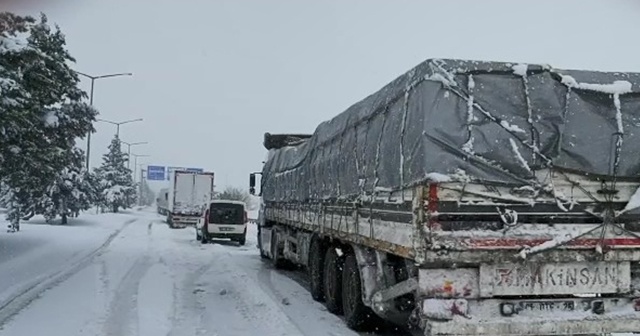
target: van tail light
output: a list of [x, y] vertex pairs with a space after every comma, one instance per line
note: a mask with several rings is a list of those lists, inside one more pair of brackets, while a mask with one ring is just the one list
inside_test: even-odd
[[248, 221], [248, 215], [247, 211], [244, 211], [244, 223], [247, 223]]
[[206, 224], [208, 224], [210, 211], [208, 210], [210, 209], [207, 209], [204, 214], [204, 219], [203, 223]]

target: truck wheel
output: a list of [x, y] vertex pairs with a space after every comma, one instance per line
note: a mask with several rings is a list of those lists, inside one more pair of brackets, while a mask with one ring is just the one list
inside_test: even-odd
[[199, 232], [197, 228], [195, 229], [196, 235], [196, 239], [197, 241], [201, 241], [202, 239], [202, 237]]
[[322, 245], [321, 240], [313, 238], [311, 242], [309, 253], [308, 270], [310, 281], [310, 291], [313, 299], [320, 302], [324, 301], [324, 289], [323, 284], [325, 252], [326, 252]]
[[359, 268], [358, 269], [357, 260], [354, 254], [350, 253], [346, 256], [344, 263], [342, 279], [342, 297], [344, 316], [345, 321], [348, 327], [356, 331], [365, 331], [372, 330], [375, 325], [375, 315], [369, 307], [365, 306], [362, 300], [362, 286]]
[[206, 232], [202, 231], [201, 236], [201, 240], [200, 240], [202, 244], [207, 244], [209, 242], [209, 238]]
[[273, 266], [277, 269], [282, 269], [286, 268], [286, 260], [280, 255], [280, 251], [277, 234], [275, 230], [273, 232], [272, 230], [271, 242], [271, 246], [272, 260]]
[[246, 243], [246, 236], [241, 237], [238, 241], [238, 242], [240, 246], [244, 246]]
[[257, 242], [257, 247], [259, 251], [261, 259], [264, 261], [265, 261], [270, 257], [264, 253], [262, 243], [261, 230], [259, 226], [258, 225]]
[[342, 314], [343, 310], [342, 303], [342, 276], [343, 260], [338, 255], [335, 248], [329, 247], [326, 252], [324, 263], [324, 280], [323, 285], [324, 289], [325, 305], [328, 311], [337, 314]]

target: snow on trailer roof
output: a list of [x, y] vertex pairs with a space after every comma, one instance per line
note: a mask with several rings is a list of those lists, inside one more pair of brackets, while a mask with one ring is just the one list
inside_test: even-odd
[[640, 142], [640, 74], [556, 69], [550, 66], [500, 62], [431, 59], [425, 61], [332, 119], [319, 125], [312, 136], [296, 144], [288, 144], [281, 149], [272, 149], [263, 172], [266, 200], [304, 200], [354, 196], [381, 188], [396, 190], [427, 181], [433, 176], [447, 176], [512, 186], [537, 185], [535, 172], [549, 167], [588, 175], [634, 179], [640, 177], [640, 148], [634, 145]]
[[[327, 132], [322, 128], [329, 128], [333, 124], [342, 124], [347, 118], [352, 118], [351, 122], [369, 118], [390, 102], [400, 98], [408, 89], [424, 80], [440, 81], [447, 86], [459, 84], [463, 86], [467, 75], [493, 74], [497, 76], [501, 75], [522, 77], [523, 74], [534, 75], [544, 73], [548, 74], [559, 83], [578, 89], [604, 93], [610, 93], [611, 89], [622, 83], [623, 89], [621, 93], [640, 92], [640, 73], [608, 72], [554, 69], [549, 65], [542, 65], [515, 63], [441, 59], [428, 59], [361, 101], [351, 106], [344, 112], [321, 124], [315, 132], [324, 134], [323, 138], [330, 138], [340, 133], [344, 129], [338, 128], [331, 132]], [[631, 90], [625, 90], [628, 83]], [[595, 86], [590, 84], [602, 85], [602, 87]], [[550, 83], [546, 85], [555, 85]]]

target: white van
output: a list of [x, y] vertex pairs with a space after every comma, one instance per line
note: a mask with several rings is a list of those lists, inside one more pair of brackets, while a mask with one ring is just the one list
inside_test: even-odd
[[240, 245], [245, 245], [248, 219], [245, 203], [240, 201], [218, 200], [214, 200], [205, 205], [202, 217], [198, 221], [196, 227], [196, 238], [204, 244], [208, 243], [212, 238], [228, 238], [233, 241], [237, 241]]

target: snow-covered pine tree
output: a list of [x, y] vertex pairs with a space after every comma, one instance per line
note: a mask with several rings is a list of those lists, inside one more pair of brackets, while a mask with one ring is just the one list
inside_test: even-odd
[[66, 224], [68, 216], [72, 216], [79, 213], [80, 211], [89, 209], [95, 196], [93, 195], [95, 191], [94, 180], [85, 170], [83, 166], [84, 158], [84, 154], [80, 149], [74, 148], [66, 157], [70, 163], [57, 174], [53, 184], [49, 186], [46, 194], [40, 204], [42, 212], [47, 220], [51, 220], [59, 216], [61, 217], [61, 224]]
[[102, 198], [101, 193], [102, 190], [100, 185], [100, 181], [98, 177], [94, 171], [90, 171], [84, 170], [84, 176], [83, 180], [85, 181], [85, 186], [87, 189], [86, 191], [88, 198], [90, 206], [99, 206]]
[[82, 101], [87, 95], [78, 88], [79, 78], [68, 65], [75, 60], [67, 53], [64, 36], [57, 27], [52, 31], [44, 14], [39, 21], [29, 17], [23, 17], [7, 13], [0, 13], [0, 126], [0, 182], [5, 185], [3, 193], [5, 200], [10, 199], [8, 217], [13, 226], [17, 226], [22, 215], [34, 211], [43, 196], [58, 174], [66, 165], [65, 160], [61, 160], [75, 145], [75, 140], [93, 130], [92, 123], [98, 113]]
[[103, 161], [102, 166], [97, 169], [96, 173], [101, 191], [101, 204], [114, 212], [118, 212], [119, 208], [129, 208], [135, 204], [135, 198], [136, 190], [132, 179], [131, 170], [126, 167], [127, 158], [127, 154], [122, 152], [121, 147], [121, 143], [117, 135], [116, 135], [109, 146], [107, 153], [103, 155]]

